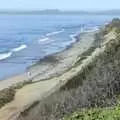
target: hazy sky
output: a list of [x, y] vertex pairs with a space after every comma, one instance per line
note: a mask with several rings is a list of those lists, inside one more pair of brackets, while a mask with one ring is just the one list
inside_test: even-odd
[[34, 10], [49, 9], [53, 9], [70, 10], [101, 10], [105, 9], [103, 10], [110, 9], [120, 9], [120, 0], [0, 0], [0, 9], [10, 9], [27, 10]]

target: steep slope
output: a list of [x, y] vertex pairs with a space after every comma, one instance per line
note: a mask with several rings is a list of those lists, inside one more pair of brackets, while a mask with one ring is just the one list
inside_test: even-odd
[[[118, 97], [120, 94], [120, 33], [119, 29], [120, 24], [120, 20], [118, 19], [114, 19], [110, 24], [100, 31], [100, 33], [96, 35], [96, 40], [91, 49], [78, 58], [77, 62], [75, 67], [81, 66], [82, 67], [76, 75], [72, 77], [63, 85], [59, 91], [57, 91], [48, 97], [41, 101], [40, 101], [38, 105], [33, 107], [33, 108], [24, 114], [20, 118], [20, 119], [25, 120], [58, 120], [63, 118], [64, 116], [69, 115], [75, 111], [86, 109], [90, 108], [93, 109], [93, 114], [91, 113], [93, 116], [94, 112], [94, 108], [106, 108], [102, 110], [104, 111], [107, 108], [117, 105]], [[78, 117], [77, 119], [80, 120], [86, 120], [85, 115], [89, 116], [89, 112], [91, 112], [91, 110], [86, 112], [85, 112], [81, 115], [81, 111], [78, 115], [82, 116], [84, 117]], [[73, 118], [69, 116], [67, 120], [77, 120], [73, 117]], [[90, 116], [89, 118], [88, 116], [87, 120], [91, 120]], [[101, 120], [105, 120], [104, 118]], [[113, 110], [114, 112], [114, 107]], [[99, 110], [102, 111], [101, 109]]]

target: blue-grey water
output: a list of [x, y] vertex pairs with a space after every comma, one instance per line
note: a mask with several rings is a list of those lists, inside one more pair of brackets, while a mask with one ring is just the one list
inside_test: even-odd
[[86, 15], [79, 16], [81, 15], [0, 15], [0, 79], [2, 79], [25, 71], [27, 67], [31, 65], [37, 61], [45, 56], [58, 52], [64, 49], [69, 45], [74, 42], [75, 42], [74, 35], [86, 30], [96, 29], [96, 27], [102, 26], [113, 18], [118, 16], [101, 16], [94, 15], [90, 16]]

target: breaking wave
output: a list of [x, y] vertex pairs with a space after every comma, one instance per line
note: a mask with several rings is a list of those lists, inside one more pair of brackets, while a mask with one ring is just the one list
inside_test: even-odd
[[38, 40], [38, 42], [44, 42], [49, 40], [49, 38], [48, 37], [44, 37], [44, 38]]
[[26, 46], [28, 45], [21, 45], [21, 46], [17, 48], [13, 48], [10, 52], [5, 53], [1, 53], [0, 56], [0, 60], [4, 60], [10, 57], [11, 55], [12, 57], [13, 52], [17, 52], [22, 50], [28, 47]]
[[28, 45], [22, 45], [16, 48], [12, 49], [12, 52], [17, 52], [22, 50], [28, 47], [26, 46]]
[[46, 34], [46, 36], [51, 36], [59, 34], [65, 31], [64, 30], [63, 28], [62, 30], [49, 33]]
[[4, 60], [11, 56], [12, 54], [12, 52], [10, 52], [6, 53], [0, 54], [0, 60]]

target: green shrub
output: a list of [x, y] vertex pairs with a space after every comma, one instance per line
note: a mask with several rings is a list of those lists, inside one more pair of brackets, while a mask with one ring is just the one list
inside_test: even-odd
[[13, 100], [14, 98], [15, 93], [15, 89], [9, 88], [7, 89], [3, 89], [5, 90], [0, 91], [0, 108], [6, 104], [7, 103]]
[[26, 81], [19, 83], [16, 85], [12, 86], [9, 88], [4, 89], [0, 91], [0, 108], [4, 106], [6, 104], [12, 101], [13, 99], [14, 101], [15, 92], [16, 94], [16, 89], [20, 89], [24, 86], [28, 84], [31, 84], [33, 82], [31, 81]]
[[97, 108], [88, 110], [86, 109], [87, 110], [83, 110], [80, 112], [76, 112], [71, 115], [72, 116], [66, 117], [65, 116], [64, 120], [120, 120], [120, 107], [118, 104], [118, 106], [110, 108]]

